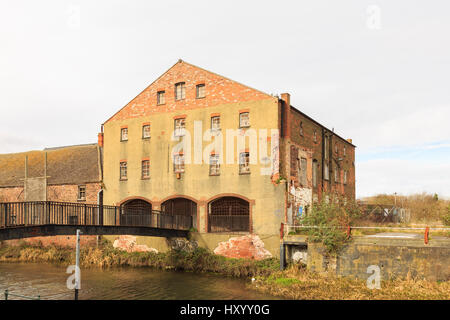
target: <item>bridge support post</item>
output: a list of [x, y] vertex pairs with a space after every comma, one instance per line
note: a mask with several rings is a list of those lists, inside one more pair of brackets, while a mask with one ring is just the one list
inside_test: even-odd
[[76, 237], [76, 270], [75, 268], [76, 275], [75, 279], [76, 283], [75, 290], [75, 294], [74, 299], [77, 300], [78, 300], [78, 291], [80, 287], [80, 280], [81, 282], [80, 275], [79, 261], [80, 255], [80, 236], [81, 232], [78, 228], [77, 230]]

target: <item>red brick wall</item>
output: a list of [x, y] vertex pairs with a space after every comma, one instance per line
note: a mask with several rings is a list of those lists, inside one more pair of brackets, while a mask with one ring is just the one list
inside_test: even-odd
[[[329, 181], [323, 179], [323, 168], [322, 164], [323, 152], [323, 128], [309, 118], [298, 112], [291, 110], [290, 123], [290, 143], [286, 143], [285, 148], [285, 154], [283, 158], [285, 162], [285, 174], [288, 179], [290, 176], [290, 144], [294, 145], [302, 150], [312, 153], [312, 159], [318, 160], [317, 187], [313, 189], [313, 193], [318, 195], [320, 199], [323, 192], [337, 192], [353, 199], [355, 198], [355, 169], [354, 165], [355, 157], [355, 148], [345, 140], [333, 134], [329, 130], [327, 134], [331, 136], [329, 140], [330, 169]], [[340, 178], [338, 183], [334, 178], [334, 169], [338, 158], [343, 158], [344, 160], [339, 162], [339, 174]], [[343, 170], [347, 170], [347, 184], [343, 185]], [[300, 134], [300, 124], [302, 124], [303, 130], [303, 135]], [[344, 146], [346, 147], [346, 156], [342, 155]], [[336, 142], [338, 146], [338, 153], [335, 153], [335, 146]], [[316, 142], [314, 140], [314, 129], [317, 135]]]
[[19, 202], [24, 200], [24, 188], [22, 187], [3, 187], [1, 188], [0, 189], [0, 202]]
[[80, 202], [90, 204], [97, 204], [97, 195], [101, 187], [99, 183], [93, 183], [89, 184], [86, 184], [86, 201], [78, 201], [78, 185], [52, 185], [47, 187], [47, 197], [48, 201], [76, 202]]
[[[231, 80], [182, 61], [176, 64], [158, 79], [145, 89], [134, 99], [107, 121], [123, 120], [133, 118], [146, 116], [157, 113], [188, 110], [213, 106], [215, 105], [248, 101], [253, 101], [265, 99], [275, 99], [274, 97]], [[174, 85], [178, 82], [185, 82], [185, 99], [176, 101]], [[205, 84], [206, 98], [196, 99], [196, 84]], [[165, 91], [165, 104], [161, 105], [157, 105], [157, 91]]]
[[[47, 188], [47, 200], [50, 201], [73, 202], [78, 202], [78, 185], [48, 185]], [[11, 187], [9, 188], [0, 188], [0, 202], [17, 202], [24, 201], [24, 196], [23, 187]], [[86, 185], [86, 201], [82, 201], [82, 203], [93, 204], [97, 204], [97, 195], [101, 187], [100, 183], [90, 183]]]

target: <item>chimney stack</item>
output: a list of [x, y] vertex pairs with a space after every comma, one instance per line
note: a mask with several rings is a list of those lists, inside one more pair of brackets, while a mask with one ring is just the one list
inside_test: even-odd
[[102, 133], [98, 133], [98, 145], [101, 147], [105, 146], [104, 145], [104, 136], [103, 131]]

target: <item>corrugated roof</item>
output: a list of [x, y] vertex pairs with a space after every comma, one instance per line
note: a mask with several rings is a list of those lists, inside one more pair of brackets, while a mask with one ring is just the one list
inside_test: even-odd
[[82, 184], [90, 182], [100, 182], [101, 178], [101, 172], [100, 149], [97, 144], [90, 144], [57, 148], [53, 148], [41, 151], [32, 151], [20, 153], [6, 154], [0, 154], [0, 187], [4, 187], [23, 186], [23, 180], [25, 176], [25, 157], [28, 156], [28, 178], [44, 177], [44, 172], [45, 152], [47, 152], [47, 170], [48, 184]]

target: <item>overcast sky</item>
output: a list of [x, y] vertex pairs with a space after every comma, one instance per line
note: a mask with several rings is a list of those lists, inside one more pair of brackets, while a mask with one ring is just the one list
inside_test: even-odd
[[12, 1], [0, 0], [0, 153], [18, 152], [48, 147], [95, 142], [101, 124], [171, 66], [180, 58], [186, 61], [266, 92], [275, 94], [290, 92], [291, 104], [344, 137], [351, 138], [356, 146], [357, 197], [394, 192], [405, 194], [426, 191], [450, 198], [450, 2], [444, 0], [424, 1], [377, 0], [313, 1], [110, 1]]

